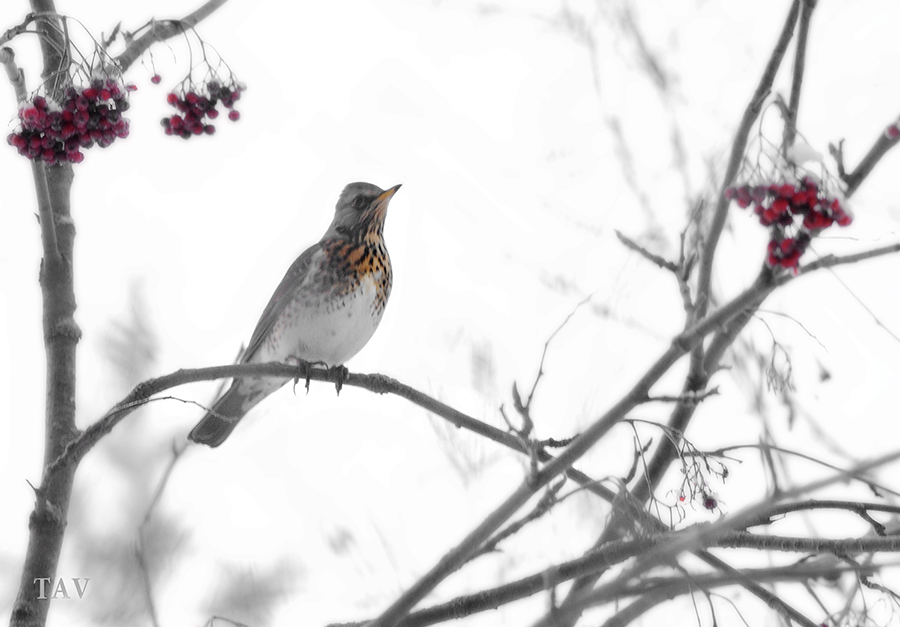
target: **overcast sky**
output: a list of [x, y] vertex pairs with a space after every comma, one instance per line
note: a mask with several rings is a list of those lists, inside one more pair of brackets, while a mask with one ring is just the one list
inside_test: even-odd
[[[537, 437], [573, 436], [629, 389], [683, 325], [680, 298], [672, 279], [621, 247], [615, 228], [673, 259], [692, 201], [711, 188], [710, 172], [721, 175], [732, 135], [787, 12], [787, 0], [738, 3], [647, 1], [635, 6], [636, 23], [662, 71], [663, 91], [643, 63], [640, 48], [613, 18], [619, 3], [561, 2], [423, 2], [255, 3], [233, 0], [197, 28], [246, 86], [236, 124], [219, 118], [216, 135], [184, 141], [162, 134], [165, 94], [183, 79], [191, 59], [182, 39], [156, 46], [126, 77], [139, 87], [131, 98], [131, 136], [106, 150], [88, 150], [73, 187], [79, 326], [78, 425], [88, 426], [137, 382], [120, 380], [104, 351], [113, 321], [126, 319], [136, 290], [159, 351], [150, 375], [231, 362], [291, 261], [325, 232], [342, 186], [361, 179], [384, 188], [404, 184], [391, 203], [385, 234], [394, 266], [394, 290], [379, 331], [348, 367], [355, 372], [383, 372], [496, 426], [513, 381], [530, 390], [545, 341], [577, 303], [596, 294], [553, 342], [535, 407]], [[314, 625], [373, 616], [425, 571], [523, 479], [524, 461], [472, 436], [462, 435], [398, 399], [314, 383], [308, 395], [285, 388], [252, 412], [223, 448], [190, 450], [176, 469], [159, 509], [179, 524], [185, 538], [157, 593], [161, 625], [203, 624], [226, 568], [262, 573], [284, 560], [296, 566], [295, 591], [275, 616]], [[875, 320], [900, 334], [895, 259], [802, 280], [766, 302], [765, 310], [790, 313], [797, 322], [774, 315], [748, 329], [748, 338], [767, 352], [773, 335], [791, 350], [797, 392], [806, 413], [790, 429], [775, 396], [769, 394], [771, 429], [798, 449], [815, 438], [814, 422], [839, 446], [815, 452], [843, 462], [888, 451], [897, 439], [872, 436], [892, 432], [899, 345]], [[13, 591], [23, 556], [32, 497], [26, 480], [37, 485], [42, 448], [43, 356], [38, 278], [40, 250], [29, 164], [5, 144], [0, 149], [4, 201], [0, 235], [0, 500], [1, 588]], [[800, 129], [810, 146], [827, 155], [827, 144], [845, 138], [847, 163], [855, 163], [900, 109], [896, 32], [900, 11], [894, 1], [820, 1], [812, 31]], [[166, 400], [121, 426], [80, 469], [77, 482], [87, 493], [81, 523], [133, 535], [141, 511], [116, 509], [131, 487], [110, 470], [117, 451], [139, 450], [148, 485], [156, 482], [171, 449], [202, 415], [199, 407]], [[450, 598], [473, 582], [495, 583], [539, 570], [548, 558], [576, 557], [592, 540], [606, 509], [587, 499], [570, 506], [567, 522], [548, 522], [534, 541], [560, 550], [483, 558], [471, 578], [450, 580], [432, 600]], [[816, 244], [816, 253], [858, 251], [896, 238], [899, 158], [893, 153], [854, 199], [855, 225]], [[758, 440], [750, 383], [735, 375], [719, 377], [722, 395], [697, 415], [695, 438], [706, 448]], [[764, 256], [765, 232], [736, 208], [722, 245], [715, 283], [720, 298], [736, 294], [755, 275]], [[94, 34], [141, 25], [150, 15], [119, 2], [59, 2], [58, 9], [79, 18]], [[584, 463], [597, 477], [622, 475], [632, 459], [631, 432], [623, 428]], [[737, 466], [720, 492], [734, 508], [766, 493], [759, 473]], [[99, 620], [87, 597], [80, 606], [53, 605], [51, 625], [93, 625]], [[543, 598], [465, 624], [524, 624], [547, 603]], [[104, 572], [74, 572], [78, 551], [69, 545], [60, 573], [104, 587]], [[31, 88], [39, 75], [27, 39], [12, 42]], [[177, 390], [181, 398], [208, 404], [216, 387], [207, 383]], [[154, 2], [157, 18], [182, 16], [185, 2]], [[13, 89], [0, 88], [11, 130], [16, 121]], [[2, 28], [17, 24], [26, 7], [4, 6]], [[775, 87], [784, 95], [790, 64], [786, 61]], [[678, 368], [658, 393], [676, 393]], [[666, 408], [642, 409], [641, 417], [663, 417]], [[163, 80], [151, 85], [151, 63]], [[822, 367], [833, 377], [821, 385]]]

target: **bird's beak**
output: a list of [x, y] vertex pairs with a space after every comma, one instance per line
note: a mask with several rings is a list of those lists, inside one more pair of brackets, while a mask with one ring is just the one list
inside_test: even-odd
[[376, 198], [376, 203], [378, 204], [387, 203], [401, 186], [401, 184], [397, 184], [383, 192], [383, 193]]

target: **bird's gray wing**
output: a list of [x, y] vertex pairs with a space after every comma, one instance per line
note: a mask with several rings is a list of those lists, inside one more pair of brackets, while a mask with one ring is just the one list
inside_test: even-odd
[[309, 269], [316, 253], [321, 249], [321, 244], [317, 243], [306, 250], [292, 263], [282, 280], [274, 292], [259, 319], [247, 347], [241, 359], [241, 363], [247, 363], [259, 349], [269, 334], [286, 305], [295, 297], [297, 291]]

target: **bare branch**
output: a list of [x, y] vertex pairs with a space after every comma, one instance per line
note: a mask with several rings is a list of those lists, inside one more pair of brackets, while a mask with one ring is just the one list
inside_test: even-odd
[[209, 0], [193, 12], [179, 20], [153, 21], [148, 32], [131, 42], [122, 53], [117, 56], [115, 60], [123, 72], [127, 70], [148, 48], [157, 42], [163, 41], [179, 34], [195, 26], [225, 4], [228, 0]]
[[168, 483], [171, 474], [186, 448], [188, 443], [179, 444], [173, 441], [172, 450], [172, 456], [164, 471], [146, 511], [138, 530], [135, 552], [143, 580], [146, 599], [149, 610], [151, 622], [155, 627], [160, 627], [154, 601], [150, 574], [145, 551], [145, 531]]
[[[900, 136], [893, 138], [893, 139], [882, 133], [876, 140], [873, 145], [854, 170], [844, 178], [847, 188], [845, 194], [847, 197], [851, 196], [874, 169], [877, 164], [887, 153], [891, 149], [900, 142]], [[832, 152], [834, 155], [834, 148]]]
[[687, 352], [700, 343], [706, 335], [744, 310], [758, 306], [771, 289], [764, 282], [758, 281], [733, 300], [674, 338], [671, 346], [648, 370], [645, 374], [625, 396], [574, 440], [559, 456], [517, 489], [479, 525], [437, 564], [394, 602], [388, 609], [371, 623], [368, 627], [385, 627], [396, 624], [413, 606], [460, 566], [494, 532], [541, 488], [567, 469], [647, 396], [651, 387]]
[[746, 108], [736, 134], [711, 223], [705, 239], [705, 244], [700, 261], [697, 296], [696, 301], [700, 316], [704, 315], [708, 308], [713, 264], [718, 241], [725, 224], [730, 203], [724, 198], [724, 189], [732, 184], [740, 168], [749, 135], [766, 98], [769, 93], [790, 41], [798, 16], [801, 0], [794, 0], [779, 37], [757, 87]]
[[608, 600], [625, 594], [630, 582], [641, 579], [650, 569], [670, 563], [684, 552], [714, 546], [725, 548], [758, 548], [772, 550], [803, 552], [843, 552], [848, 554], [871, 551], [900, 551], [900, 536], [839, 540], [808, 538], [758, 536], [742, 531], [733, 531], [743, 528], [768, 508], [775, 499], [786, 499], [813, 492], [845, 479], [855, 473], [868, 471], [900, 459], [900, 450], [860, 464], [854, 468], [788, 490], [752, 505], [711, 525], [697, 525], [669, 535], [667, 540], [642, 553], [642, 558], [623, 571], [615, 580], [594, 589], [581, 589], [567, 598], [565, 604], [536, 623], [534, 627], [548, 627], [576, 619], [583, 610], [601, 600]]
[[696, 405], [702, 402], [711, 396], [719, 395], [719, 387], [715, 387], [701, 392], [691, 392], [680, 395], [662, 395], [648, 396], [646, 400], [648, 402], [681, 403], [686, 403]]
[[878, 503], [856, 502], [833, 500], [819, 500], [811, 499], [805, 501], [779, 504], [764, 512], [760, 513], [758, 519], [749, 523], [748, 527], [771, 524], [776, 517], [780, 517], [793, 512], [811, 510], [836, 509], [849, 511], [858, 515], [873, 527], [873, 532], [879, 536], [885, 536], [885, 529], [883, 525], [871, 518], [868, 511], [877, 511], [891, 513], [900, 515], [900, 506]]
[[669, 272], [677, 273], [679, 269], [678, 265], [661, 257], [647, 250], [619, 231], [615, 229], [615, 233], [619, 240], [628, 248], [639, 254], [659, 267], [671, 271]]
[[797, 29], [797, 40], [795, 52], [790, 98], [786, 113], [783, 148], [786, 155], [788, 149], [793, 145], [797, 130], [797, 121], [804, 74], [808, 35], [811, 16], [818, 0], [802, 0], [802, 6]]
[[[900, 252], [900, 243], [893, 243], [881, 247], [858, 253], [840, 256], [834, 255], [827, 255], [805, 265], [800, 268], [800, 276], [825, 268], [832, 268], [841, 265], [845, 265]], [[786, 273], [777, 279], [777, 283], [781, 285], [797, 278]]]
[[[795, 456], [836, 471], [843, 470], [837, 466], [800, 452], [767, 443], [765, 446], [771, 451], [776, 451], [780, 453]], [[900, 497], [900, 492], [892, 490], [882, 485], [873, 482], [863, 475], [855, 475], [850, 477], [864, 484], [877, 494], [880, 491], [889, 493], [894, 495]], [[721, 455], [729, 451], [747, 448], [755, 449], [760, 448], [760, 444], [745, 444], [725, 447], [706, 453], [710, 455]]]

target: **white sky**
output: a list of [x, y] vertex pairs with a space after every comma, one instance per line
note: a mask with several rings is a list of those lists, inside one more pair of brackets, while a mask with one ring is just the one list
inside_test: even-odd
[[[640, 68], [633, 45], [585, 2], [568, 3], [575, 14], [589, 16], [596, 56], [557, 21], [558, 3], [411, 2], [251, 3], [234, 0], [198, 28], [247, 86], [236, 125], [220, 119], [216, 136], [182, 141], [161, 134], [166, 90], [183, 78], [188, 58], [181, 41], [153, 49], [162, 85], [150, 85], [150, 72], [136, 65], [127, 77], [140, 87], [132, 97], [131, 136], [104, 151], [92, 149], [77, 168], [72, 210], [77, 224], [77, 319], [84, 333], [79, 355], [79, 425], [88, 425], [125, 393], [103, 355], [103, 333], [127, 312], [130, 283], [140, 280], [161, 353], [152, 374], [230, 362], [290, 262], [325, 231], [341, 187], [354, 180], [404, 187], [392, 201], [386, 232], [396, 283], [383, 323], [370, 344], [348, 364], [352, 371], [385, 373], [496, 425], [513, 381], [530, 388], [545, 339], [586, 294], [598, 294], [553, 343], [534, 408], [539, 438], [571, 436], [629, 389], [683, 323], [674, 282], [618, 245], [614, 228], [653, 244], [660, 253], [674, 257], [688, 197], [707, 189], [709, 166], [721, 173], [731, 136], [786, 13], [788, 3], [643, 2], [636, 10], [646, 38], [675, 80], [669, 100], [662, 101]], [[371, 617], [427, 569], [523, 479], [523, 460], [473, 436], [452, 432], [401, 400], [314, 384], [309, 395], [282, 390], [253, 412], [220, 450], [191, 450], [177, 467], [160, 508], [189, 534], [156, 599], [162, 625], [202, 624], [221, 571], [231, 565], [261, 572], [282, 558], [303, 566], [298, 588], [277, 616], [311, 625]], [[815, 338], [775, 315], [765, 320], [792, 354], [798, 397], [810, 414], [848, 454], [862, 459], [893, 447], [899, 346], [830, 274], [794, 284], [767, 302], [764, 309], [791, 313]], [[4, 203], [0, 241], [0, 418], [0, 571], [0, 590], [16, 588], [32, 497], [25, 480], [38, 483], [42, 443], [43, 359], [37, 278], [40, 251], [29, 165], [5, 144], [0, 150]], [[826, 154], [828, 142], [846, 138], [847, 163], [854, 164], [899, 109], [896, 2], [821, 1], [815, 17], [800, 127], [810, 145]], [[92, 486], [83, 524], [128, 535], [136, 512], [116, 508], [133, 488], [110, 474], [110, 458], [134, 455], [151, 485], [166, 462], [172, 438], [182, 438], [201, 415], [196, 407], [169, 401], [127, 421], [82, 465], [77, 482]], [[855, 198], [856, 223], [837, 238], [815, 244], [821, 252], [850, 252], [893, 240], [898, 220], [898, 155], [892, 154]], [[692, 428], [701, 448], [756, 441], [760, 428], [745, 387], [720, 374], [722, 397], [705, 405]], [[739, 291], [758, 269], [765, 243], [761, 227], [735, 209], [732, 229], [724, 235], [716, 286], [725, 297]], [[895, 333], [900, 333], [900, 306], [892, 259], [838, 271], [842, 281]], [[591, 541], [606, 510], [585, 498], [526, 538], [575, 556]], [[518, 545], [506, 555], [483, 558], [471, 576], [451, 579], [430, 601], [536, 571], [560, 553], [536, 550], [517, 560]], [[133, 28], [149, 17], [115, 2], [58, 3], [98, 34], [118, 22]], [[624, 474], [631, 459], [631, 433], [623, 428], [580, 466], [598, 477]], [[755, 457], [749, 453], [720, 493], [729, 510], [765, 493]], [[547, 602], [541, 598], [460, 625], [526, 624]], [[771, 394], [770, 423], [783, 443], [801, 449], [814, 439], [804, 419], [791, 431]], [[90, 592], [84, 601], [53, 605], [50, 624], [90, 625]], [[634, 181], [625, 179], [610, 125], [618, 122], [634, 160]], [[72, 572], [78, 547], [68, 546], [60, 574], [110, 586], [103, 572]], [[680, 173], [669, 142], [673, 122], [681, 129], [688, 159]], [[176, 391], [181, 398], [207, 403], [216, 388], [198, 385]], [[31, 41], [14, 42], [31, 87], [39, 68], [27, 64]], [[185, 3], [156, 1], [156, 17], [180, 16]], [[492, 376], [473, 381], [473, 358], [488, 359]], [[345, 531], [355, 539], [342, 557], [328, 546]], [[757, 345], [767, 348], [771, 336], [760, 322], [750, 328]], [[22, 14], [4, 6], [2, 28], [19, 22]], [[11, 88], [0, 88], [11, 122], [15, 106]], [[828, 384], [818, 384], [818, 361], [834, 375]], [[674, 394], [680, 383], [673, 375], [657, 391]], [[663, 407], [641, 409], [642, 417], [665, 416]], [[787, 84], [787, 62], [776, 85], [781, 94]], [[812, 468], [797, 466], [798, 481]]]

